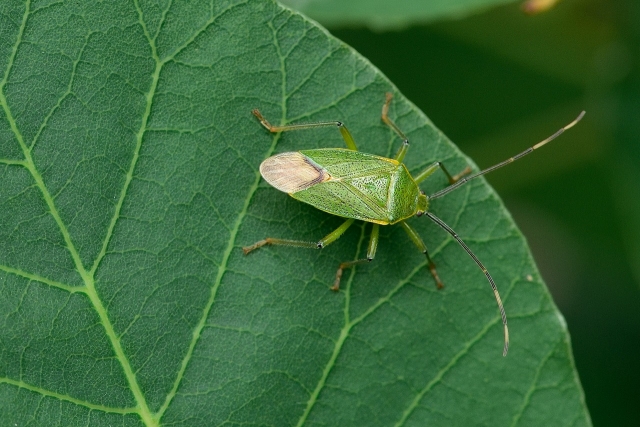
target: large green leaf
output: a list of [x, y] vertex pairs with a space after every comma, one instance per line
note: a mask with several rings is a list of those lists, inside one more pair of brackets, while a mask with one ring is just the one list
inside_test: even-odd
[[344, 26], [360, 26], [364, 25], [378, 29], [396, 28], [418, 23], [422, 23], [449, 18], [459, 18], [498, 5], [513, 2], [517, 0], [405, 0], [397, 1], [373, 0], [279, 0], [284, 4], [304, 13], [325, 25], [333, 27]]
[[[328, 290], [338, 263], [363, 256], [368, 227], [354, 226], [340, 241], [321, 251], [271, 246], [244, 257], [240, 248], [268, 235], [315, 241], [342, 221], [293, 200], [262, 182], [257, 169], [261, 159], [277, 151], [343, 145], [335, 129], [271, 135], [249, 113], [257, 106], [275, 123], [330, 119], [343, 119], [364, 151], [390, 156], [399, 146], [398, 138], [379, 121], [381, 103], [392, 86], [370, 63], [312, 23], [268, 0], [205, 4], [126, 2], [43, 3], [6, 1], [0, 5], [0, 225], [0, 420], [2, 425], [91, 426], [124, 425], [382, 425], [590, 425], [573, 362], [566, 327], [539, 277], [523, 238], [493, 191], [480, 179], [435, 202], [431, 209], [458, 231], [493, 273], [504, 298], [513, 336], [510, 355], [503, 359], [500, 317], [485, 277], [451, 238], [426, 219], [411, 220], [430, 248], [446, 288], [436, 291], [424, 259], [398, 227], [383, 227], [376, 262], [347, 272], [339, 295]], [[469, 162], [412, 104], [397, 93], [390, 113], [414, 142], [405, 162], [414, 173], [437, 159], [456, 172]], [[429, 193], [446, 184], [437, 174], [424, 187]]]

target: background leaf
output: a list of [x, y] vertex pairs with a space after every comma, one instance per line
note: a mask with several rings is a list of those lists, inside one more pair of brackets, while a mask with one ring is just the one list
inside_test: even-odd
[[420, 0], [406, 0], [390, 2], [383, 0], [352, 0], [348, 1], [334, 0], [281, 0], [282, 3], [302, 12], [325, 25], [332, 27], [357, 26], [367, 26], [374, 29], [395, 29], [418, 23], [424, 23], [447, 18], [458, 18], [498, 5], [512, 2], [516, 0], [431, 0], [427, 2]]
[[[346, 122], [363, 151], [391, 156], [400, 142], [379, 120], [381, 103], [392, 86], [368, 61], [305, 19], [268, 1], [252, 0], [241, 2], [165, 6], [133, 2], [70, 4], [3, 3], [1, 7], [0, 156], [0, 319], [0, 420], [7, 425], [370, 425], [590, 425], [573, 362], [565, 325], [542, 283], [523, 239], [494, 192], [479, 180], [433, 203], [433, 211], [455, 228], [492, 272], [502, 292], [511, 325], [513, 346], [507, 359], [500, 356], [502, 341], [500, 319], [485, 277], [454, 241], [424, 219], [411, 221], [425, 238], [447, 288], [436, 292], [422, 256], [397, 227], [383, 227], [377, 261], [346, 273], [341, 294], [327, 290], [338, 263], [362, 256], [366, 248], [366, 227], [356, 227], [323, 252], [267, 247], [245, 258], [240, 248], [268, 235], [315, 240], [341, 221], [295, 201], [262, 182], [256, 167], [270, 153], [343, 144], [334, 129], [270, 136], [249, 113], [256, 106], [275, 123], [335, 119]], [[438, 159], [456, 172], [470, 162], [418, 110], [398, 93], [390, 113], [414, 142], [405, 162], [413, 172]], [[446, 184], [438, 175], [423, 187], [428, 193]]]

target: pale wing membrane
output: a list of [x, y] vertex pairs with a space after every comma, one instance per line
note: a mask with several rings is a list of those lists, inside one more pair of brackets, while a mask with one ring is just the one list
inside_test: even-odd
[[263, 161], [260, 167], [260, 171], [265, 180], [274, 187], [279, 190], [288, 193], [294, 193], [303, 190], [330, 179], [329, 173], [306, 156], [298, 152], [286, 152], [270, 157]]

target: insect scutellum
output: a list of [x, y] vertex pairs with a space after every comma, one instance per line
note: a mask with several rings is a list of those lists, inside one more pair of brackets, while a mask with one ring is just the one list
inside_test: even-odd
[[[467, 167], [456, 175], [451, 175], [441, 162], [436, 162], [413, 177], [402, 162], [409, 147], [409, 139], [387, 115], [393, 94], [387, 93], [382, 109], [381, 119], [402, 139], [402, 145], [395, 157], [391, 159], [359, 152], [352, 136], [345, 125], [339, 121], [273, 126], [262, 115], [256, 108], [252, 112], [269, 132], [279, 132], [333, 126], [338, 128], [346, 144], [346, 149], [333, 148], [305, 150], [277, 154], [264, 160], [260, 166], [261, 175], [268, 183], [292, 197], [345, 220], [338, 228], [316, 242], [271, 238], [266, 238], [242, 249], [245, 254], [266, 245], [281, 245], [321, 249], [338, 239], [357, 220], [373, 223], [366, 258], [340, 263], [331, 290], [338, 291], [344, 269], [373, 260], [377, 249], [380, 225], [400, 224], [410, 239], [426, 257], [428, 267], [438, 289], [444, 286], [422, 238], [407, 222], [407, 218], [426, 216], [455, 239], [484, 273], [492, 288], [502, 318], [504, 333], [503, 356], [506, 356], [509, 346], [509, 335], [505, 310], [494, 280], [486, 268], [454, 230], [428, 210], [430, 200], [441, 197], [472, 180], [521, 158], [554, 139], [577, 123], [585, 115], [584, 111], [574, 120], [551, 136], [509, 159], [471, 175], [471, 169]], [[429, 196], [419, 189], [419, 184], [440, 169], [449, 180], [449, 186]]]

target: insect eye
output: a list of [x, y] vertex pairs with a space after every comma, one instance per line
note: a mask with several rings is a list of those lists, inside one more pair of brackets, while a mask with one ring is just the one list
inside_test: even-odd
[[423, 215], [425, 213], [422, 211], [417, 211], [416, 214], [417, 217], [419, 217]]

